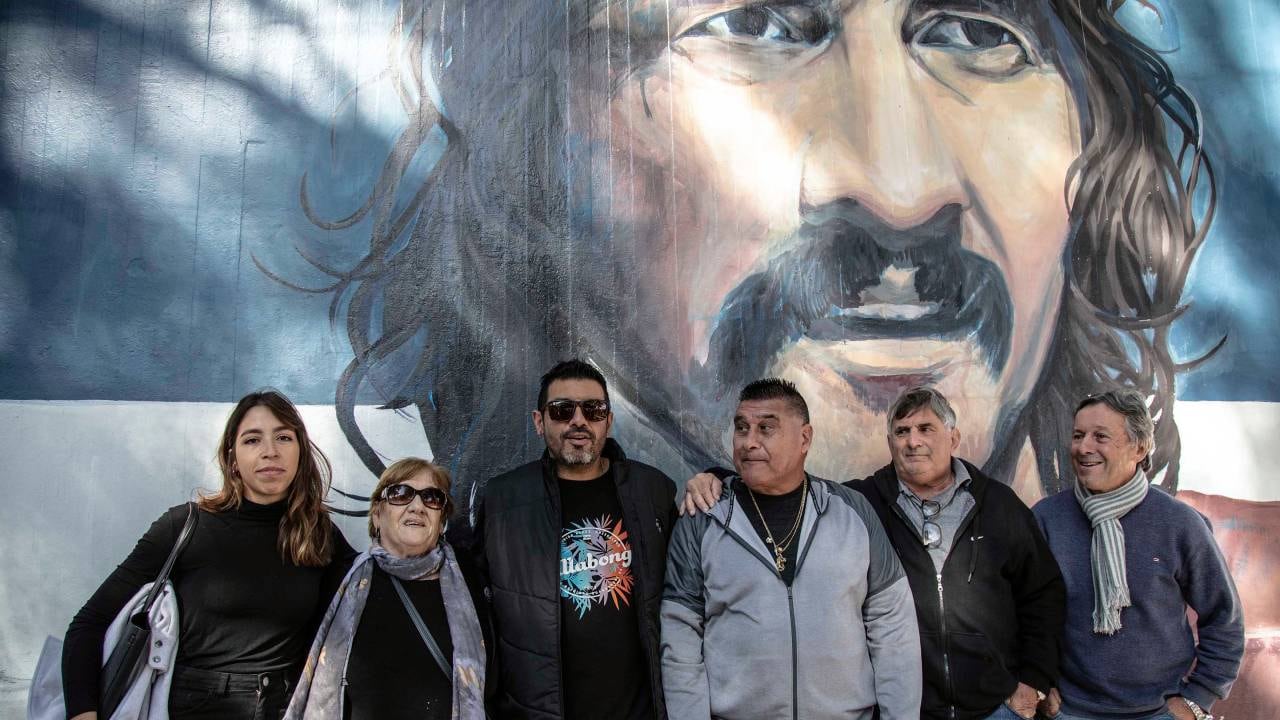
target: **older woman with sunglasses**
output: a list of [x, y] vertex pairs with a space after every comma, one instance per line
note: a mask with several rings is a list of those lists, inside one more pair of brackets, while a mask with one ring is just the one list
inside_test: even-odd
[[358, 557], [325, 616], [285, 719], [290, 720], [363, 720], [484, 719], [487, 631], [484, 599], [470, 590], [483, 587], [476, 581], [468, 582], [443, 533], [452, 509], [448, 471], [423, 459], [405, 458], [385, 469], [372, 496], [369, 518], [370, 550]]

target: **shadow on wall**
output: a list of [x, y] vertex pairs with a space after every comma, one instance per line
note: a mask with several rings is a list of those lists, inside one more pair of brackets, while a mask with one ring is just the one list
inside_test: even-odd
[[[326, 298], [301, 296], [258, 271], [254, 258], [305, 283], [323, 284], [325, 276], [296, 255], [301, 236], [324, 235], [308, 223], [298, 203], [298, 180], [309, 168], [330, 169], [353, 151], [363, 157], [385, 151], [389, 134], [377, 125], [377, 113], [392, 105], [370, 90], [356, 110], [333, 117], [345, 92], [361, 86], [357, 68], [343, 56], [358, 45], [359, 20], [373, 25], [385, 12], [381, 4], [323, 0], [303, 11], [282, 0], [224, 0], [156, 6], [143, 0], [12, 0], [0, 4], [0, 189], [0, 366], [0, 398], [19, 399], [233, 400], [269, 375], [291, 372], [309, 392], [293, 394], [297, 400], [332, 401], [332, 387], [350, 349], [325, 340]], [[342, 260], [337, 233], [329, 233], [320, 243], [332, 263]], [[325, 145], [336, 121], [343, 130], [342, 148]], [[377, 39], [387, 31], [377, 22]]]

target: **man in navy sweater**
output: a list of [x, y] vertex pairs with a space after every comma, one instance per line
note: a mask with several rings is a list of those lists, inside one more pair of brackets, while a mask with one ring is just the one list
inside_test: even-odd
[[[1214, 701], [1226, 697], [1238, 671], [1245, 643], [1241, 607], [1231, 576], [1205, 517], [1151, 485], [1146, 476], [1153, 443], [1153, 422], [1140, 392], [1122, 388], [1086, 398], [1076, 409], [1070, 454], [1077, 479], [1074, 487], [1041, 501], [1033, 510], [1062, 572], [1067, 588], [1067, 614], [1059, 685], [1040, 706], [1041, 713], [1059, 720], [1150, 719], [1205, 720]], [[1187, 619], [1188, 606], [1197, 613], [1195, 634]]]

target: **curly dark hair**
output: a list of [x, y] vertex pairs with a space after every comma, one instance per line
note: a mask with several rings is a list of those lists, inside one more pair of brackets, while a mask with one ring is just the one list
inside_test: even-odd
[[[559, 356], [589, 357], [622, 396], [636, 403], [646, 428], [668, 440], [693, 468], [717, 461], [718, 436], [685, 410], [688, 390], [643, 385], [656, 363], [677, 364], [678, 359], [648, 355], [613, 324], [599, 331], [574, 321], [575, 310], [621, 321], [635, 316], [636, 249], [617, 239], [607, 200], [592, 188], [592, 169], [606, 153], [590, 143], [591, 100], [615, 91], [622, 67], [632, 73], [667, 40], [640, 33], [609, 45], [594, 22], [592, 3], [451, 3], [404, 0], [391, 36], [389, 72], [409, 118], [368, 197], [356, 212], [335, 221], [318, 217], [302, 179], [301, 206], [317, 227], [337, 229], [371, 219], [369, 252], [351, 268], [324, 268], [334, 282], [313, 292], [332, 292], [331, 319], [344, 318], [354, 357], [341, 378], [335, 398], [340, 425], [364, 462], [377, 474], [384, 466], [354, 422], [354, 402], [372, 389], [388, 409], [416, 406], [433, 450], [464, 484], [525, 459], [537, 448], [526, 417], [510, 409], [529, 407], [530, 380]], [[1198, 108], [1163, 60], [1116, 21], [1123, 0], [1049, 0], [1069, 56], [1082, 117], [1083, 150], [1063, 183], [1073, 228], [1063, 259], [1066, 276], [1061, 315], [1042, 374], [1025, 405], [1004, 410], [997, 444], [984, 467], [997, 477], [1011, 477], [1021, 448], [1030, 440], [1046, 493], [1061, 489], [1074, 400], [1099, 384], [1133, 386], [1150, 398], [1157, 448], [1150, 473], [1175, 490], [1180, 446], [1173, 414], [1175, 376], [1189, 366], [1174, 359], [1169, 340], [1188, 272], [1213, 215], [1216, 194], [1212, 171], [1203, 148]], [[406, 187], [409, 164], [424, 146], [444, 147], [425, 182]], [[567, 262], [591, 271], [587, 273], [562, 271]]]

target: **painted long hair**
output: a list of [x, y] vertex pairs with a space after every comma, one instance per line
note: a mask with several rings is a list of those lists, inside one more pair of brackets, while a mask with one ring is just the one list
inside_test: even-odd
[[[1172, 492], [1177, 489], [1181, 440], [1173, 414], [1176, 375], [1214, 355], [1226, 338], [1195, 360], [1179, 363], [1169, 346], [1172, 323], [1187, 309], [1181, 299], [1191, 265], [1208, 232], [1216, 204], [1216, 188], [1211, 164], [1204, 150], [1199, 107], [1177, 82], [1165, 61], [1127, 32], [1114, 15], [1125, 0], [1055, 0], [1054, 6], [1081, 54], [1089, 112], [1086, 144], [1067, 179], [1068, 198], [1076, 231], [1065, 258], [1068, 277], [1063, 315], [1045, 371], [1016, 428], [1030, 438], [1047, 493], [1067, 487], [1062, 470], [1070, 467], [1068, 443], [1077, 402], [1089, 392], [1118, 385], [1135, 388], [1146, 397], [1155, 423], [1155, 448], [1147, 474]], [[1007, 444], [986, 463], [1001, 476], [1009, 476], [1022, 442]]]
[[224, 484], [219, 491], [201, 496], [198, 502], [201, 508], [210, 512], [222, 512], [239, 508], [244, 498], [244, 483], [232, 463], [238, 429], [246, 414], [255, 407], [265, 407], [286, 427], [295, 433], [299, 446], [299, 462], [296, 475], [288, 490], [284, 516], [279, 523], [278, 547], [283, 559], [301, 567], [320, 567], [328, 564], [332, 554], [332, 526], [324, 500], [330, 485], [331, 466], [323, 452], [312, 443], [302, 419], [292, 402], [275, 390], [265, 389], [248, 394], [239, 401], [228, 417], [219, 445], [217, 457]]
[[[437, 3], [405, 0], [391, 37], [389, 72], [409, 119], [364, 204], [344, 219], [328, 220], [311, 208], [304, 177], [301, 205], [317, 227], [335, 229], [372, 219], [369, 252], [351, 268], [326, 268], [334, 282], [312, 291], [332, 292], [331, 320], [345, 307], [346, 332], [355, 353], [335, 394], [339, 422], [356, 451], [375, 474], [384, 468], [353, 420], [356, 398], [373, 393], [390, 409], [416, 405], [435, 457], [448, 459], [455, 476], [468, 483], [529, 457], [534, 448], [526, 417], [538, 374], [560, 356], [591, 356], [622, 396], [634, 400], [649, 427], [680, 451], [691, 469], [723, 460], [716, 449], [687, 436], [677, 406], [662, 388], [642, 387], [646, 362], [622, 334], [595, 336], [574, 319], [566, 301], [585, 281], [555, 268], [626, 251], [574, 207], [607, 216], [608, 208], [591, 187], [590, 166], [600, 149], [575, 140], [585, 91], [611, 91], [615, 78], [575, 48], [593, 47], [587, 3]], [[1074, 230], [1063, 260], [1067, 276], [1063, 310], [1044, 371], [1026, 405], [1006, 409], [998, 445], [985, 464], [996, 477], [1011, 477], [1020, 451], [1029, 438], [1046, 493], [1062, 488], [1071, 410], [1080, 395], [1099, 385], [1128, 384], [1145, 393], [1156, 421], [1156, 451], [1151, 473], [1176, 490], [1180, 441], [1172, 413], [1177, 373], [1188, 367], [1174, 358], [1168, 341], [1190, 266], [1207, 232], [1216, 199], [1212, 172], [1202, 145], [1199, 110], [1163, 60], [1115, 20], [1122, 0], [1050, 0], [1082, 67], [1075, 69], [1082, 89], [1084, 148], [1063, 187]], [[602, 318], [627, 316], [627, 275], [592, 264], [619, 291], [591, 298], [588, 309]], [[443, 142], [443, 151], [426, 180], [407, 180], [406, 171], [421, 146]], [[653, 50], [629, 39], [604, 51], [616, 67]], [[642, 261], [631, 254], [634, 272], [643, 272]]]

